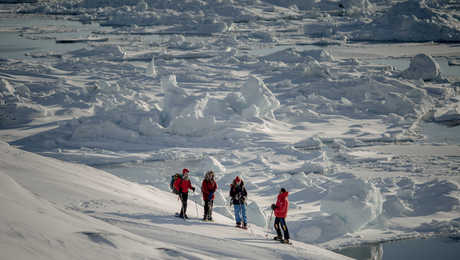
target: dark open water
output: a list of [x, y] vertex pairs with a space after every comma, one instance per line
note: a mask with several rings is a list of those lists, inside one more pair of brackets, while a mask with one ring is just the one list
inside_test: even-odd
[[335, 252], [360, 260], [460, 260], [460, 238], [436, 237], [438, 238], [401, 240], [392, 242], [388, 242], [370, 245], [364, 245], [359, 247], [347, 248], [335, 251]]

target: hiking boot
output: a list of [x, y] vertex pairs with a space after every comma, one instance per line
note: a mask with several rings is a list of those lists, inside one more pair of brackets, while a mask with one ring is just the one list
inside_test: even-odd
[[186, 219], [188, 219], [190, 218], [186, 215], [184, 215], [185, 220]]
[[210, 221], [213, 221], [212, 217], [208, 217], [209, 222]]
[[285, 240], [281, 240], [280, 242], [285, 244], [289, 244], [289, 242], [290, 244], [289, 239], [283, 239]]
[[275, 236], [273, 239], [277, 241], [281, 241], [282, 239], [282, 237]]
[[236, 227], [241, 227], [241, 223], [236, 223]]
[[247, 229], [248, 227], [247, 228], [247, 223], [244, 223], [243, 225], [243, 229]]

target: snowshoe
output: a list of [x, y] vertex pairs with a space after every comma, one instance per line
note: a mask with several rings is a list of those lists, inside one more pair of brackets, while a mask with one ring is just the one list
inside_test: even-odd
[[292, 243], [288, 240], [290, 239], [283, 239], [285, 240], [281, 239], [280, 242], [283, 244], [288, 244], [292, 245]]
[[239, 228], [247, 230], [248, 228], [248, 226], [246, 225], [241, 225], [239, 222], [238, 224], [237, 222], [236, 227]]
[[175, 217], [181, 218], [185, 220], [185, 219], [189, 219], [188, 218], [186, 215], [185, 218], [182, 214], [178, 213], [175, 213]]
[[205, 221], [209, 221], [212, 222], [213, 221], [212, 217], [205, 217], [201, 220]]

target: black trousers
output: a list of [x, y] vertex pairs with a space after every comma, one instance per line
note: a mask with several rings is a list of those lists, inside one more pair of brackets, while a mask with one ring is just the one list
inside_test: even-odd
[[288, 229], [286, 223], [285, 218], [281, 218], [277, 217], [275, 219], [274, 226], [276, 231], [279, 238], [282, 238], [282, 234], [281, 230], [283, 230], [284, 235], [284, 239], [288, 239], [290, 238]]
[[207, 219], [211, 220], [212, 218], [213, 201], [214, 200], [205, 200], [204, 203], [204, 217], [202, 218]]
[[180, 216], [186, 216], [187, 206], [188, 196], [188, 192], [186, 193], [181, 192], [179, 195], [180, 198], [182, 203], [182, 207], [181, 209]]

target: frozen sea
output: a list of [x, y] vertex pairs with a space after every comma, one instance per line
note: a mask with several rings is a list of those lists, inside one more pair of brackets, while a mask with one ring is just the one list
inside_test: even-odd
[[[427, 243], [436, 249], [446, 239], [404, 240], [410, 238], [454, 235], [458, 234], [460, 147], [459, 109], [460, 47], [455, 43], [419, 42], [415, 43], [345, 42], [340, 39], [309, 39], [299, 31], [303, 23], [315, 23], [309, 12], [303, 19], [273, 18], [275, 27], [264, 20], [236, 23], [229, 32], [206, 32], [223, 26], [219, 19], [206, 21], [201, 32], [173, 33], [188, 27], [176, 26], [158, 32], [155, 26], [100, 26], [96, 20], [89, 23], [81, 17], [32, 14], [14, 14], [7, 12], [13, 7], [0, 5], [0, 40], [2, 110], [0, 140], [30, 152], [72, 163], [92, 166], [128, 181], [156, 189], [161, 196], [172, 196], [169, 191], [169, 176], [185, 167], [190, 168], [193, 184], [199, 185], [203, 172], [211, 168], [217, 172], [219, 188], [214, 210], [228, 222], [234, 218], [228, 205], [227, 186], [237, 174], [245, 179], [250, 193], [250, 223], [256, 228], [273, 232], [269, 223], [270, 207], [280, 187], [287, 187], [290, 192], [291, 209], [288, 221], [293, 239], [330, 249], [353, 247], [386, 241], [397, 241], [354, 250], [349, 256], [359, 259], [391, 259], [392, 254], [413, 256], [418, 252], [401, 250]], [[409, 68], [416, 54], [430, 55], [440, 68], [440, 78], [427, 80], [407, 79], [400, 75]], [[63, 205], [110, 222], [110, 217], [102, 209], [116, 209], [110, 200], [88, 200], [79, 202], [73, 201]], [[296, 9], [271, 9], [265, 1], [262, 9], [256, 4], [249, 9], [266, 16], [277, 14], [276, 10], [291, 15], [301, 13]], [[117, 221], [145, 221], [145, 214], [117, 212]], [[10, 172], [11, 178], [42, 195], [46, 188], [31, 185]], [[448, 254], [459, 255], [457, 243], [444, 243]], [[198, 207], [202, 205], [201, 194], [195, 193], [190, 196]], [[99, 9], [109, 19], [113, 9]], [[138, 20], [128, 15], [121, 22], [130, 23]], [[151, 217], [153, 222], [163, 222], [163, 217]], [[433, 121], [446, 118], [455, 120], [439, 123]], [[58, 40], [76, 41], [64, 44]]]

